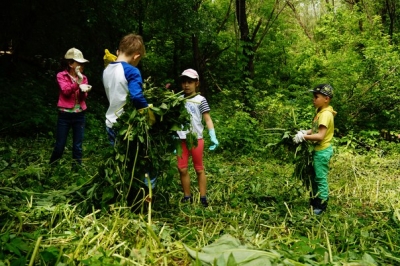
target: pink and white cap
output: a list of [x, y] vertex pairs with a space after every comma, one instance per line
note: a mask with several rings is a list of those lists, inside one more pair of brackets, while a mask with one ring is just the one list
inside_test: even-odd
[[193, 69], [187, 69], [183, 71], [181, 75], [181, 77], [184, 76], [186, 76], [192, 79], [196, 79], [199, 80], [199, 76], [197, 72], [198, 71], [196, 71]]

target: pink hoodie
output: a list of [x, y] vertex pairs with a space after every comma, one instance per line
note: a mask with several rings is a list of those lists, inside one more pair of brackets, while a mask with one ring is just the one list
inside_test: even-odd
[[[59, 94], [59, 98], [57, 106], [63, 108], [73, 108], [75, 105], [77, 100], [83, 110], [86, 110], [87, 108], [85, 101], [87, 97], [87, 92], [82, 92], [79, 87], [79, 86], [69, 75], [67, 70], [57, 73], [57, 80], [60, 89]], [[82, 84], [88, 84], [87, 76], [83, 75], [83, 79]]]

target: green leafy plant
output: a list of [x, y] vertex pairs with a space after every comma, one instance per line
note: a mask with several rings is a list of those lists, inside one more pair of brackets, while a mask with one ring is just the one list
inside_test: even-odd
[[283, 133], [281, 141], [276, 145], [282, 145], [285, 151], [289, 154], [290, 162], [294, 164], [293, 177], [299, 180], [304, 184], [307, 189], [309, 189], [311, 183], [310, 179], [314, 174], [313, 164], [312, 157], [312, 153], [314, 146], [308, 142], [304, 141], [299, 144], [295, 144], [292, 138], [295, 136], [289, 130]]
[[[143, 90], [145, 97], [152, 106], [142, 110], [136, 110], [129, 100], [124, 107], [124, 111], [113, 128], [117, 133], [115, 145], [106, 151], [99, 167], [99, 176], [84, 186], [90, 196], [100, 202], [103, 207], [113, 201], [131, 205], [138, 203], [137, 207], [141, 206], [146, 199], [147, 190], [151, 180], [157, 178], [158, 182], [173, 177], [168, 177], [171, 159], [175, 150], [178, 155], [182, 152], [179, 140], [176, 135], [176, 131], [190, 129], [190, 116], [185, 107], [185, 102], [190, 99], [186, 98], [180, 93], [175, 93], [164, 88], [156, 87], [147, 79]], [[197, 146], [197, 136], [193, 133], [188, 133], [186, 141], [189, 148]], [[152, 126], [149, 122], [149, 111], [154, 113], [156, 121]]]

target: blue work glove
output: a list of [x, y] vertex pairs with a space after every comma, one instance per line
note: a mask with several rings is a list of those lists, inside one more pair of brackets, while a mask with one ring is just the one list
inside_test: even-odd
[[212, 144], [209, 148], [209, 150], [215, 150], [219, 144], [219, 143], [216, 137], [215, 131], [214, 129], [210, 129], [209, 132], [210, 138], [213, 145]]
[[[151, 179], [150, 177], [151, 188], [154, 189], [156, 187], [157, 177], [152, 177]], [[144, 179], [144, 184], [148, 187], [149, 187], [148, 180], [146, 176]]]

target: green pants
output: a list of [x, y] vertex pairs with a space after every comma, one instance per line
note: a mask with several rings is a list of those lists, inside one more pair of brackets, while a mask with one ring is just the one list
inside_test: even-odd
[[319, 151], [313, 151], [313, 163], [315, 174], [311, 181], [312, 185], [312, 189], [313, 195], [323, 200], [328, 200], [329, 194], [328, 176], [329, 170], [329, 162], [333, 154], [333, 150], [332, 145], [323, 150]]

